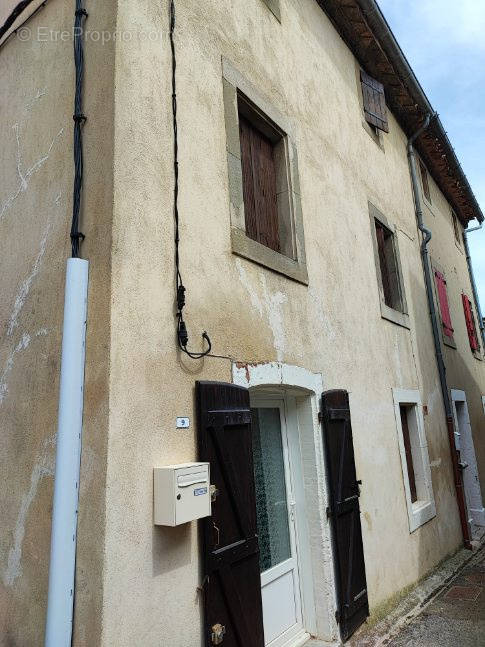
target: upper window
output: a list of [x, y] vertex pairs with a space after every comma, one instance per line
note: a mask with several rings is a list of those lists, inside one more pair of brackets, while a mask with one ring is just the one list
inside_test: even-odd
[[428, 177], [428, 173], [425, 166], [421, 160], [419, 160], [419, 164], [422, 184], [423, 192], [425, 198], [431, 205], [431, 196]]
[[375, 225], [383, 292], [386, 305], [391, 308], [403, 312], [403, 308], [401, 291], [394, 240], [394, 233], [381, 223], [379, 220], [375, 219]]
[[419, 392], [398, 389], [394, 389], [393, 394], [403, 477], [410, 531], [412, 532], [435, 516], [436, 512], [432, 486], [426, 437], [425, 435], [423, 414]]
[[462, 294], [462, 299], [467, 330], [471, 351], [479, 353], [480, 347], [475, 318], [471, 301], [465, 294]]
[[444, 273], [436, 268], [434, 268], [435, 283], [436, 287], [438, 301], [442, 324], [443, 341], [449, 345], [456, 347], [454, 340], [454, 329], [452, 324], [447, 291], [447, 283], [445, 279]]
[[373, 237], [378, 283], [380, 291], [381, 313], [383, 317], [409, 328], [403, 280], [401, 268], [396, 234], [395, 229], [391, 227], [383, 215], [373, 205], [369, 204]]
[[385, 98], [384, 86], [378, 81], [374, 79], [362, 70], [360, 71], [364, 112], [366, 121], [372, 126], [377, 129], [389, 132], [389, 128], [387, 116], [387, 110]]
[[[272, 139], [262, 132], [242, 114], [239, 110], [239, 125], [243, 188], [243, 196], [246, 231], [247, 236], [277, 252], [286, 251], [292, 255], [291, 246], [284, 239], [280, 245], [280, 226], [281, 214], [278, 213], [276, 175], [277, 177], [276, 159], [276, 147], [282, 143], [283, 136], [275, 130], [271, 130]], [[286, 233], [281, 226], [283, 239]], [[239, 103], [244, 106], [244, 101]]]
[[233, 252], [305, 284], [308, 280], [305, 251], [296, 148], [289, 133], [290, 127], [284, 117], [241, 76], [227, 61], [223, 61], [223, 84], [230, 200], [231, 238]]
[[459, 246], [461, 242], [460, 238], [460, 227], [457, 216], [456, 215], [454, 211], [452, 211], [452, 219], [454, 232], [455, 240]]

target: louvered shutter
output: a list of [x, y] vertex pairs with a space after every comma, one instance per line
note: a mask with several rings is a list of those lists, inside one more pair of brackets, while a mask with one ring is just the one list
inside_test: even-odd
[[230, 647], [264, 647], [264, 638], [255, 491], [253, 467], [251, 416], [248, 390], [228, 383], [206, 382], [196, 382], [198, 417], [199, 460], [211, 462], [211, 482], [215, 489], [211, 516], [202, 520], [205, 629], [205, 645], [221, 644]]
[[452, 325], [447, 293], [446, 281], [442, 273], [435, 269], [435, 278], [437, 289], [443, 328], [443, 333], [452, 339], [454, 331]]
[[335, 559], [338, 613], [338, 618], [342, 640], [346, 641], [364, 621], [369, 614], [369, 610], [359, 504], [360, 493], [356, 473], [348, 392], [341, 390], [324, 392], [322, 399], [322, 417], [324, 442], [328, 475], [330, 502], [329, 512], [331, 517]]
[[273, 145], [269, 139], [252, 125], [248, 120], [240, 115], [240, 138], [243, 186], [243, 195], [245, 215], [246, 232], [247, 236], [268, 247], [280, 253], [279, 226], [277, 203], [276, 172], [273, 151]]
[[465, 317], [467, 330], [471, 349], [475, 351], [479, 350], [479, 344], [477, 332], [476, 327], [475, 319], [470, 299], [464, 294], [462, 294], [462, 298]]
[[374, 79], [361, 69], [361, 80], [364, 111], [366, 121], [375, 127], [389, 133], [387, 114], [387, 109], [383, 84]]

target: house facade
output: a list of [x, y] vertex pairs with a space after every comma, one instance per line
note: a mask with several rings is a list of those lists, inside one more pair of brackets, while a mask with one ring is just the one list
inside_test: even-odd
[[[259, 0], [176, 0], [170, 47], [170, 2], [84, 2], [84, 151], [80, 254], [89, 263], [82, 441], [72, 630], [74, 645], [195, 647], [212, 644], [296, 647], [312, 636], [328, 642], [347, 637], [368, 616], [377, 620], [409, 588], [462, 546], [478, 545], [485, 522], [481, 492], [485, 487], [484, 343], [467, 257], [464, 230], [484, 218], [440, 124], [373, 1]], [[72, 50], [73, 2], [26, 3], [0, 40], [1, 111], [0, 220], [2, 283], [0, 352], [2, 443], [0, 630], [6, 645], [42, 645], [47, 605], [66, 258], [70, 255], [73, 165], [72, 122], [75, 71]], [[209, 462], [212, 515], [177, 527], [154, 523], [154, 468]], [[174, 153], [174, 76], [176, 81], [177, 157]], [[175, 259], [175, 183], [177, 188], [178, 264]], [[423, 257], [424, 229], [432, 232]], [[423, 258], [433, 282], [426, 286]], [[427, 124], [411, 147], [409, 138]]]

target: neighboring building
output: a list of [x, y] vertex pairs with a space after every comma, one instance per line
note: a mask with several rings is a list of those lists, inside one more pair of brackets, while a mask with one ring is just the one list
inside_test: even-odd
[[[479, 543], [485, 522], [481, 491], [485, 489], [485, 387], [484, 340], [467, 261], [463, 230], [483, 216], [437, 117], [415, 141], [419, 195], [414, 200], [407, 141], [424, 123], [431, 108], [373, 0], [204, 0], [176, 0], [175, 46], [177, 69], [180, 271], [186, 290], [187, 347], [197, 353], [207, 349], [206, 330], [213, 347], [207, 356], [193, 360], [176, 346], [172, 62], [169, 35], [169, 3], [86, 1], [84, 49], [84, 163], [81, 256], [90, 263], [73, 643], [77, 646], [262, 646], [281, 647], [301, 645], [310, 634], [329, 641], [351, 633], [368, 615], [381, 616], [401, 594], [462, 546]], [[0, 634], [5, 645], [42, 645], [45, 625], [66, 259], [70, 254], [74, 69], [71, 38], [74, 4], [65, 0], [21, 2], [17, 16], [0, 39], [1, 120], [0, 217], [2, 296], [0, 307], [0, 396], [2, 492], [0, 514]], [[211, 463], [212, 517], [174, 527], [153, 524], [153, 468], [201, 460]], [[429, 231], [430, 274], [447, 384], [443, 398], [424, 276], [416, 208], [420, 202]], [[181, 486], [205, 493], [183, 472]], [[8, 35], [40, 6], [17, 35]]]

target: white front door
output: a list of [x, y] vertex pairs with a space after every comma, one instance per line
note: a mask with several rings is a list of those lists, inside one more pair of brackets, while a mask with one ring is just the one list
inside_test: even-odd
[[306, 634], [303, 626], [296, 526], [296, 504], [294, 495], [292, 461], [299, 460], [294, 455], [294, 443], [289, 442], [284, 400], [272, 400], [252, 399], [253, 423], [253, 451], [260, 560], [265, 645], [269, 647], [289, 647], [299, 643]]
[[483, 505], [476, 458], [470, 421], [465, 392], [458, 390], [452, 390], [453, 411], [455, 418], [455, 427], [458, 432], [456, 446], [460, 451], [461, 467], [463, 474], [463, 481], [468, 517], [468, 521], [471, 529], [472, 539], [478, 538], [482, 532], [485, 525], [485, 510]]

